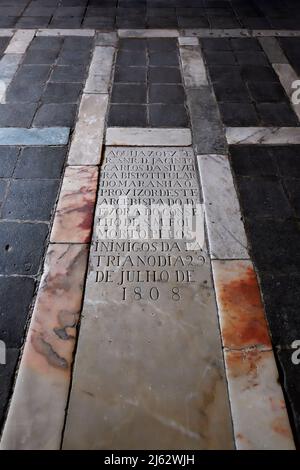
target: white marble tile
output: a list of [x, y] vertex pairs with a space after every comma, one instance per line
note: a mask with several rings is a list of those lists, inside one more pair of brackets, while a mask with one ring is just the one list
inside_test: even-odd
[[187, 88], [195, 88], [204, 85], [208, 84], [206, 71], [202, 55], [200, 46], [181, 46], [179, 49], [180, 53], [184, 83]]
[[131, 128], [114, 127], [110, 128], [107, 128], [106, 137], [106, 145], [121, 145], [152, 146], [188, 146], [192, 144], [191, 132], [189, 129], [181, 128], [176, 129], [176, 128], [165, 129], [161, 128]]
[[203, 192], [208, 235], [211, 257], [214, 259], [245, 259], [249, 258], [247, 247], [247, 240], [243, 224], [241, 218], [241, 214], [238, 200], [232, 177], [230, 165], [227, 156], [221, 155], [199, 155], [198, 160], [202, 190]]
[[178, 37], [179, 45], [186, 46], [195, 46], [199, 45], [199, 41], [197, 37]]
[[275, 63], [280, 64], [285, 64], [289, 63], [277, 40], [275, 37], [259, 37], [258, 39], [260, 43], [260, 44], [267, 56], [269, 60], [273, 65]]
[[112, 72], [112, 68], [115, 49], [114, 47], [109, 47], [96, 46], [94, 50], [92, 60], [90, 66], [87, 80], [84, 89], [84, 93], [108, 93]]
[[289, 64], [281, 63], [272, 63], [273, 67], [277, 74], [282, 85], [285, 90], [286, 94], [289, 96], [291, 104], [299, 120], [300, 118], [300, 104], [295, 104], [292, 99], [292, 94], [296, 91], [292, 86], [293, 82], [300, 79], [299, 78], [294, 69]]
[[96, 34], [95, 41], [95, 45], [98, 46], [116, 46], [118, 41], [118, 37], [116, 32], [99, 32], [97, 33]]
[[263, 36], [266, 37], [271, 37], [275, 36], [282, 37], [299, 37], [300, 35], [300, 31], [292, 30], [277, 30], [272, 29], [268, 30], [252, 30], [252, 36], [255, 37]]
[[23, 54], [4, 54], [0, 62], [0, 103], [3, 104], [6, 102], [6, 93], [7, 89], [11, 82], [17, 70], [19, 65], [23, 58]]
[[226, 136], [228, 144], [231, 145], [240, 144], [238, 145], [246, 144], [268, 144], [272, 145], [283, 144], [300, 144], [300, 127], [273, 127], [269, 128], [257, 127], [228, 127], [226, 130]]
[[13, 36], [14, 32], [14, 30], [12, 29], [2, 29], [1, 27], [0, 32], [0, 37], [8, 37]]
[[213, 37], [211, 38], [218, 37], [247, 37], [251, 36], [250, 32], [248, 30], [244, 29], [214, 29], [204, 28], [198, 29], [194, 28], [196, 29], [184, 29], [180, 30], [180, 35], [189, 37], [194, 36], [206, 38]]
[[150, 37], [148, 38], [155, 37], [163, 37], [161, 38], [170, 37], [176, 37], [180, 36], [178, 30], [174, 29], [123, 29], [119, 29], [118, 32], [119, 37], [145, 38]]
[[21, 29], [16, 31], [7, 47], [5, 51], [5, 54], [24, 54], [26, 51], [30, 43], [35, 35], [35, 30], [21, 30]]
[[96, 34], [94, 29], [38, 29], [36, 36], [83, 36], [92, 37]]
[[255, 349], [248, 351], [225, 351], [225, 360], [233, 423], [237, 450], [294, 450], [295, 447], [289, 422], [282, 390], [278, 382], [278, 373], [272, 351], [259, 351]]
[[103, 140], [104, 126], [108, 100], [108, 95], [104, 94], [83, 94], [82, 97], [79, 110], [78, 120], [76, 124], [68, 157], [68, 165], [96, 165], [100, 163]]
[[47, 254], [43, 273], [28, 333], [8, 414], [1, 441], [1, 449], [18, 450], [58, 450], [60, 446], [61, 435], [63, 428], [71, 374], [71, 369], [76, 338], [76, 327], [79, 317], [82, 299], [88, 252], [88, 245], [64, 244], [50, 245]]

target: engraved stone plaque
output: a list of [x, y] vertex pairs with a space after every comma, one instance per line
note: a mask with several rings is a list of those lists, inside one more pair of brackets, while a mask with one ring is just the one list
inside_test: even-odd
[[107, 147], [101, 171], [93, 238], [73, 380], [63, 445], [64, 449], [228, 449], [233, 447], [232, 433], [214, 293], [212, 284], [210, 263], [205, 244], [199, 184], [195, 167], [195, 158], [191, 148], [155, 148]]

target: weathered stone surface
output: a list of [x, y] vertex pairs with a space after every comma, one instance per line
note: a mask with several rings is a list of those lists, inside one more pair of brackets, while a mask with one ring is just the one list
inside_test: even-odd
[[157, 146], [190, 146], [192, 141], [191, 136], [191, 132], [189, 129], [181, 128], [168, 128], [170, 129], [162, 128], [129, 128], [113, 127], [107, 129], [106, 136], [106, 145], [129, 145], [144, 146], [148, 145]]
[[24, 128], [0, 128], [0, 145], [60, 145], [64, 145], [68, 143], [70, 129], [66, 127], [31, 128], [30, 129]]
[[95, 165], [100, 162], [102, 146], [104, 127], [105, 118], [108, 100], [108, 95], [104, 94], [83, 94], [79, 110], [78, 120], [75, 129], [68, 158], [68, 165]]
[[89, 71], [89, 74], [85, 85], [84, 92], [87, 93], [108, 93], [112, 71], [112, 67], [114, 54], [115, 50], [114, 47], [102, 47], [98, 46], [95, 47]]
[[191, 118], [193, 138], [193, 143], [197, 154], [220, 153], [224, 153], [226, 149], [226, 142], [220, 117], [218, 111], [216, 102], [209, 86], [202, 86], [196, 89], [187, 89], [187, 99]]
[[15, 388], [1, 442], [1, 449], [37, 449], [42, 450], [59, 449], [64, 420], [64, 412], [67, 401], [73, 351], [75, 346], [76, 327], [80, 311], [88, 251], [86, 245], [65, 244], [61, 245], [50, 245], [47, 253], [46, 262], [22, 358]]
[[225, 358], [234, 430], [235, 428], [236, 444], [238, 450], [291, 450], [295, 448], [282, 391], [278, 381], [278, 374], [272, 350], [271, 351], [248, 350], [250, 351], [225, 351]]
[[20, 54], [24, 54], [35, 34], [35, 30], [19, 30], [15, 32], [15, 33], [8, 46], [5, 51], [6, 54], [16, 54], [14, 53]]
[[208, 84], [206, 71], [201, 51], [200, 46], [192, 46], [189, 45], [185, 46], [181, 46], [179, 50], [182, 64], [182, 70], [184, 82], [187, 88], [195, 88], [204, 85]]
[[247, 240], [243, 224], [238, 200], [232, 177], [229, 161], [227, 156], [223, 155], [201, 155], [198, 158], [202, 188], [203, 192], [211, 258], [216, 259], [245, 259], [249, 258], [247, 247]]
[[258, 39], [264, 51], [268, 57], [269, 61], [274, 64], [274, 63], [279, 64], [285, 64], [289, 63], [277, 40], [275, 37], [262, 37]]
[[151, 201], [168, 204], [189, 202], [193, 208], [199, 201], [199, 191], [195, 169], [195, 160], [191, 149], [179, 148], [107, 148], [101, 176], [96, 214], [94, 240], [92, 247], [75, 368], [63, 444], [64, 449], [228, 449], [233, 447], [232, 434], [213, 287], [211, 281], [211, 269], [206, 249], [191, 247], [185, 240], [176, 238], [152, 239], [147, 235], [145, 239], [120, 239], [113, 237], [107, 239], [99, 231], [99, 210], [105, 203], [117, 207], [118, 196], [127, 195], [129, 207], [134, 203], [145, 204], [149, 211]]
[[300, 144], [300, 127], [275, 127], [271, 128], [263, 127], [247, 127], [243, 128], [239, 127], [228, 127], [226, 130], [226, 137], [229, 145], [237, 145], [258, 144], [267, 145], [271, 144], [275, 145], [280, 144]]
[[69, 166], [66, 169], [54, 219], [51, 235], [51, 242], [58, 243], [86, 243], [90, 241], [96, 192], [98, 173], [98, 167], [92, 166]]

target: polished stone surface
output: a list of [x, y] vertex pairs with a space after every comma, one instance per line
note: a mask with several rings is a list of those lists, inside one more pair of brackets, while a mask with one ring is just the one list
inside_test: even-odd
[[64, 412], [67, 402], [72, 360], [75, 345], [76, 329], [80, 311], [88, 251], [87, 246], [73, 244], [49, 245], [46, 261], [24, 350], [6, 424], [1, 438], [1, 449], [23, 449], [50, 450], [59, 448], [64, 421]]
[[31, 128], [30, 129], [24, 128], [18, 128], [9, 127], [5, 128], [0, 128], [0, 145], [10, 145], [14, 146], [19, 145], [64, 145], [68, 143], [70, 129], [66, 127]]
[[192, 144], [191, 132], [189, 129], [171, 128], [172, 129], [141, 128], [121, 128], [118, 127], [114, 128], [107, 128], [106, 137], [106, 145], [112, 146], [113, 145], [129, 145], [143, 146], [147, 145], [158, 146], [188, 146]]
[[245, 259], [250, 258], [247, 249], [247, 241], [245, 232], [241, 217], [240, 209], [238, 200], [231, 173], [230, 165], [227, 156], [223, 155], [199, 155], [198, 160], [206, 214], [210, 252], [212, 259]]
[[55, 214], [50, 240], [54, 243], [87, 243], [90, 241], [96, 195], [96, 191], [98, 179], [98, 167], [94, 166], [68, 166], [66, 169], [60, 194]]
[[297, 127], [275, 127], [271, 128], [249, 127], [242, 128], [238, 127], [230, 127], [226, 129], [226, 135], [227, 141], [229, 145], [239, 145], [260, 144], [264, 145], [289, 144], [300, 144], [300, 129]]
[[191, 149], [179, 148], [107, 148], [101, 175], [95, 221], [94, 243], [91, 248], [89, 267], [75, 367], [63, 443], [63, 449], [233, 449], [233, 441], [214, 294], [211, 278], [211, 267], [205, 247], [197, 249], [184, 240], [173, 238], [136, 240], [106, 239], [99, 224], [100, 210], [106, 203], [116, 207], [118, 196], [127, 195], [130, 207], [133, 203], [145, 203], [149, 210], [149, 202], [172, 204], [175, 200], [180, 204], [188, 201], [195, 209], [199, 199], [199, 190], [195, 170], [195, 158]]

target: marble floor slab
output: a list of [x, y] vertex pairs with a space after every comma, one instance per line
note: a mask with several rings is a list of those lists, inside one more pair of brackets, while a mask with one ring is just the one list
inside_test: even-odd
[[[139, 198], [149, 209], [152, 198], [158, 203], [160, 191], [167, 205], [172, 199], [170, 184], [178, 183], [176, 192], [180, 199], [188, 199], [193, 205], [200, 202], [195, 167], [195, 159], [191, 149], [177, 148], [112, 148], [107, 148], [101, 173], [94, 234], [90, 257], [79, 339], [63, 443], [63, 449], [230, 449], [234, 447], [218, 323], [210, 263], [205, 247], [189, 249], [186, 240], [164, 239], [108, 239], [98, 231], [99, 213], [104, 204], [111, 204], [119, 194], [127, 195], [130, 207]], [[188, 191], [182, 188], [185, 173], [190, 182]], [[124, 172], [121, 182], [118, 172]]]

